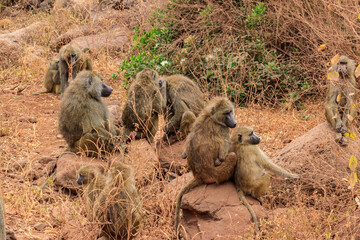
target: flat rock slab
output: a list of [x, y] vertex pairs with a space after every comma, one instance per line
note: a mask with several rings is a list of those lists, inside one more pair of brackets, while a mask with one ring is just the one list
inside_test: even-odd
[[169, 169], [168, 170], [168, 171], [181, 175], [187, 172], [189, 172], [189, 169], [187, 165], [187, 160], [182, 158], [181, 156], [184, 149], [185, 141], [180, 141], [175, 143], [171, 145], [166, 144], [161, 141], [160, 140], [157, 144], [156, 148], [161, 168]]

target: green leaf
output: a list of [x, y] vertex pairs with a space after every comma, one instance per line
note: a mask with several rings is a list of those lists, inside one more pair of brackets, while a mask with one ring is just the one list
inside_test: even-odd
[[355, 172], [357, 165], [357, 160], [355, 156], [351, 156], [350, 160], [349, 161], [349, 167], [353, 173], [354, 172]]
[[353, 189], [355, 185], [358, 181], [357, 175], [356, 172], [352, 172], [349, 179], [350, 187], [348, 188]]

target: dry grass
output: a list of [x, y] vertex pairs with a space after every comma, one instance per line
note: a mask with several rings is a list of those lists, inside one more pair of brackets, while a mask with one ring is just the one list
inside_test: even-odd
[[[5, 208], [6, 223], [14, 231], [19, 239], [82, 239], [96, 239], [97, 229], [86, 219], [83, 199], [52, 185], [42, 193], [38, 188], [44, 179], [36, 180], [36, 171], [39, 167], [37, 160], [43, 156], [57, 157], [64, 149], [65, 141], [57, 138], [58, 132], [57, 127], [58, 123], [59, 101], [58, 97], [50, 94], [35, 96], [31, 93], [38, 91], [42, 83], [48, 61], [56, 54], [51, 48], [51, 41], [75, 25], [92, 25], [87, 19], [79, 18], [67, 11], [49, 14], [39, 12], [34, 14], [18, 9], [10, 16], [6, 17], [10, 20], [0, 30], [0, 34], [27, 26], [40, 21], [46, 24], [35, 32], [24, 42], [20, 44], [23, 49], [20, 57], [0, 69], [0, 163], [1, 171], [0, 180]], [[240, 124], [252, 125], [262, 138], [261, 148], [271, 156], [296, 137], [300, 136], [324, 120], [322, 101], [308, 101], [303, 102], [303, 110], [275, 109], [258, 105], [254, 105], [236, 110], [236, 118]], [[263, 237], [269, 239], [316, 239], [330, 237], [336, 232], [335, 224], [351, 224], [351, 219], [340, 223], [330, 212], [310, 210], [300, 200], [287, 209], [279, 210], [268, 220], [263, 221]], [[162, 170], [157, 167], [154, 171], [152, 180], [147, 184], [137, 184], [145, 213], [144, 220], [145, 226], [135, 239], [170, 239], [172, 230], [174, 194], [162, 191], [168, 183], [161, 178], [155, 176], [162, 176]], [[110, 80], [111, 74], [116, 72], [120, 63], [126, 56], [122, 53], [114, 53], [107, 51], [99, 51], [94, 56], [94, 69], [105, 77], [114, 90], [109, 100], [125, 101], [125, 93], [121, 86], [121, 81]], [[41, 232], [33, 228], [38, 223], [44, 223], [48, 226]], [[320, 221], [326, 220], [320, 233], [317, 227]], [[145, 20], [140, 17], [137, 23], [143, 24]], [[36, 123], [29, 122], [29, 118], [36, 118]], [[289, 9], [287, 2], [282, 8]], [[299, 199], [306, 198], [303, 194]], [[309, 63], [315, 62], [309, 59]]]

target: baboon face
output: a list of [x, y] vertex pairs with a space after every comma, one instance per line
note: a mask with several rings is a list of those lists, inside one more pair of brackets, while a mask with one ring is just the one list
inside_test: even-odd
[[341, 57], [340, 55], [339, 61], [335, 67], [335, 70], [338, 72], [340, 76], [345, 77], [349, 76], [354, 74], [355, 69], [355, 65], [354, 61], [350, 59], [346, 56], [342, 55]]
[[244, 126], [242, 126], [234, 130], [234, 132], [232, 136], [232, 143], [237, 143], [245, 145], [247, 144], [256, 145], [260, 143], [260, 137], [255, 134], [252, 127]]
[[94, 179], [95, 175], [95, 169], [93, 167], [89, 166], [82, 166], [78, 171], [78, 177], [76, 181], [79, 185], [82, 185], [87, 184], [92, 180]]
[[74, 45], [70, 45], [66, 46], [63, 53], [64, 57], [64, 59], [69, 65], [73, 64], [78, 60], [78, 56], [81, 50], [76, 46]]
[[234, 107], [232, 103], [227, 99], [222, 99], [224, 100], [219, 101], [216, 105], [211, 108], [211, 113], [212, 117], [215, 121], [221, 125], [231, 128], [235, 128], [237, 123], [234, 117]]

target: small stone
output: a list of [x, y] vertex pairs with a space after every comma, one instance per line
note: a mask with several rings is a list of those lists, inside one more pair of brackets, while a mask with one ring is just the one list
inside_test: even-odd
[[62, 134], [58, 134], [56, 137], [58, 138], [56, 139], [62, 139], [63, 137], [63, 135]]
[[45, 112], [43, 113], [48, 114], [52, 114], [56, 111], [52, 110], [45, 110]]
[[33, 117], [29, 117], [28, 122], [33, 123], [37, 123], [37, 118]]
[[34, 225], [34, 229], [38, 231], [43, 231], [48, 225], [45, 223], [38, 223]]

